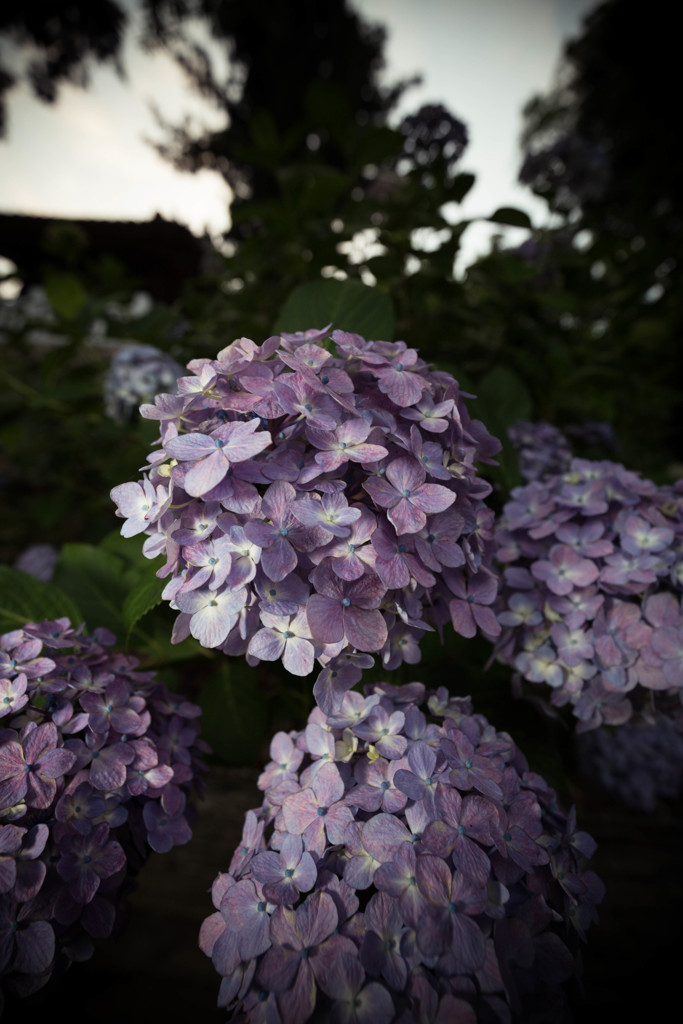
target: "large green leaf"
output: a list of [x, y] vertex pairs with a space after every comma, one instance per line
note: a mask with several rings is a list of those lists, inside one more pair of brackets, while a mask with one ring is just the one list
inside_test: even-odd
[[215, 671], [206, 674], [198, 702], [202, 708], [202, 736], [210, 746], [215, 757], [227, 763], [244, 765], [258, 761], [263, 743], [268, 734], [268, 704], [262, 687], [259, 682], [260, 676], [258, 671], [239, 664], [232, 664], [226, 656], [215, 662]]
[[141, 542], [143, 538], [136, 536], [129, 538], [123, 537], [118, 530], [113, 530], [100, 541], [98, 548], [104, 551], [120, 560], [125, 566], [125, 578], [131, 587], [149, 575], [150, 567], [154, 566], [155, 573], [162, 563], [163, 555], [153, 560], [148, 559], [143, 553]]
[[475, 183], [476, 179], [474, 174], [469, 173], [460, 173], [448, 182], [445, 187], [449, 201], [461, 202], [469, 192]]
[[474, 390], [478, 398], [467, 405], [471, 415], [483, 421], [490, 433], [497, 437], [503, 445], [502, 451], [496, 456], [499, 466], [499, 472], [491, 474], [498, 477], [505, 488], [509, 490], [522, 482], [519, 470], [518, 456], [507, 435], [507, 430], [518, 420], [529, 420], [532, 415], [532, 404], [530, 395], [526, 386], [520, 377], [512, 370], [503, 366], [499, 366], [486, 373]]
[[370, 287], [354, 281], [339, 281], [332, 279], [322, 279], [299, 286], [293, 290], [283, 307], [274, 327], [274, 333], [303, 331], [313, 328], [321, 328], [331, 323], [334, 328], [357, 333], [370, 340], [393, 340], [394, 314], [392, 303], [388, 295], [376, 287]]
[[132, 631], [137, 624], [148, 612], [161, 603], [161, 597], [166, 581], [158, 578], [152, 566], [150, 571], [135, 585], [125, 598], [122, 609], [123, 622], [127, 629], [127, 643]]
[[68, 617], [73, 625], [78, 625], [83, 620], [83, 616], [74, 601], [56, 585], [41, 581], [22, 571], [5, 566], [0, 566], [0, 631], [7, 631], [20, 628], [26, 623]]
[[105, 626], [121, 638], [125, 631], [123, 615], [123, 605], [130, 587], [125, 578], [127, 568], [122, 560], [109, 552], [90, 544], [64, 544], [55, 570], [54, 581], [83, 609], [88, 629], [92, 631], [99, 626]]

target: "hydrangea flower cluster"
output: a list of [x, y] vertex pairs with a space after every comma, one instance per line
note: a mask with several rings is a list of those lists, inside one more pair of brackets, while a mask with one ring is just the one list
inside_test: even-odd
[[501, 447], [480, 422], [470, 419], [458, 384], [449, 374], [433, 370], [404, 342], [367, 341], [355, 334], [329, 328], [271, 337], [260, 346], [242, 337], [212, 358], [195, 359], [187, 365], [192, 375], [178, 379], [176, 394], [161, 394], [140, 413], [160, 422], [160, 442], [143, 480], [112, 489], [124, 536], [148, 534], [142, 550], [150, 559], [164, 553], [166, 562], [156, 575], [171, 578], [162, 595], [178, 613], [173, 633], [175, 643], [192, 634], [203, 646], [246, 657], [249, 663], [280, 660], [293, 675], [308, 676], [317, 660], [322, 667], [314, 692], [320, 706], [329, 711], [379, 653], [385, 669], [419, 661], [420, 636], [450, 622], [459, 634], [496, 636], [501, 630], [491, 609], [498, 583], [491, 569], [494, 514], [484, 503], [492, 488], [476, 475], [475, 461], [490, 462]]
[[521, 476], [527, 483], [547, 476], [563, 473], [569, 469], [574, 452], [571, 446], [572, 441], [578, 441], [580, 445], [596, 446], [605, 450], [605, 454], [616, 452], [619, 446], [614, 430], [609, 423], [590, 421], [566, 425], [562, 430], [544, 421], [531, 421], [517, 420], [507, 431], [508, 437], [517, 451]]
[[120, 423], [129, 420], [143, 402], [153, 401], [156, 394], [175, 385], [176, 379], [183, 374], [183, 368], [170, 356], [154, 346], [146, 344], [129, 343], [119, 349], [113, 356], [103, 380], [103, 391], [106, 416]]
[[203, 923], [199, 943], [222, 979], [217, 1004], [232, 1011], [231, 1020], [273, 1024], [337, 1021], [358, 1024], [415, 1024], [429, 1020], [459, 1023], [563, 1018], [564, 984], [576, 974], [575, 951], [603, 896], [602, 882], [587, 866], [596, 844], [588, 834], [577, 830], [574, 811], [562, 813], [553, 790], [533, 772], [507, 732], [497, 732], [482, 715], [474, 714], [469, 698], [452, 698], [443, 688], [428, 694], [422, 682], [397, 687], [384, 682], [346, 693], [333, 715], [314, 708], [303, 731], [274, 735], [269, 761], [258, 782], [264, 796], [261, 807], [247, 813], [242, 838], [227, 871], [216, 877], [211, 891], [215, 910]]
[[38, 989], [73, 960], [87, 959], [92, 953], [92, 940], [110, 936], [132, 880], [151, 850], [165, 852], [190, 840], [191, 796], [200, 789], [201, 756], [209, 750], [198, 735], [199, 707], [173, 696], [152, 672], [139, 672], [137, 659], [108, 650], [116, 639], [104, 628], [87, 635], [64, 619], [29, 624], [0, 636], [0, 990], [23, 997]]
[[569, 467], [572, 457], [572, 452], [566, 437], [557, 427], [545, 422], [517, 421], [514, 425], [508, 428], [507, 433], [510, 440], [517, 451], [521, 476], [527, 482], [540, 479], [545, 476], [565, 472]]
[[52, 579], [56, 565], [59, 559], [60, 553], [57, 547], [48, 543], [36, 543], [30, 545], [21, 552], [14, 561], [14, 567], [44, 582], [48, 582]]
[[615, 462], [574, 459], [567, 473], [547, 477], [514, 490], [496, 528], [496, 557], [502, 569], [504, 582], [495, 609], [503, 630], [495, 644], [495, 656], [515, 668], [520, 678], [549, 687], [552, 707], [571, 706], [580, 733], [604, 724], [621, 725], [633, 717], [650, 720], [659, 713], [673, 717], [683, 729], [681, 697], [683, 690], [683, 480], [672, 486], [659, 486]]
[[583, 774], [599, 783], [607, 792], [617, 797], [630, 807], [652, 813], [661, 799], [677, 800], [683, 791], [683, 735], [669, 718], [658, 717], [654, 722], [630, 722], [617, 729], [604, 729], [592, 730], [577, 737], [577, 760]]

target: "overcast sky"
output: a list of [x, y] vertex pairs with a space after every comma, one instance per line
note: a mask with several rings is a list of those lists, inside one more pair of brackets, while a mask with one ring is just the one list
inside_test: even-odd
[[[8, 138], [0, 143], [0, 211], [71, 217], [144, 220], [157, 213], [188, 225], [196, 233], [218, 234], [229, 226], [229, 191], [220, 176], [207, 172], [194, 175], [178, 174], [145, 143], [145, 137], [160, 136], [149, 108], [153, 101], [172, 122], [188, 114], [216, 127], [222, 122], [211, 107], [188, 92], [179, 69], [164, 55], [145, 55], [129, 44], [125, 58], [129, 78], [122, 82], [110, 68], [96, 67], [89, 90], [64, 87], [56, 106], [40, 104], [23, 88], [10, 94]], [[384, 24], [388, 30], [386, 82], [419, 73], [424, 83], [405, 94], [403, 110], [414, 110], [423, 103], [441, 102], [468, 125], [471, 140], [461, 167], [476, 174], [478, 180], [462, 208], [462, 216], [481, 216], [503, 205], [518, 205], [539, 221], [545, 208], [515, 182], [519, 164], [518, 142], [523, 104], [533, 95], [550, 87], [564, 42], [578, 33], [584, 15], [596, 6], [596, 0], [355, 0], [354, 5], [368, 21]], [[465, 235], [463, 260], [465, 264], [486, 247], [490, 229], [475, 224]]]

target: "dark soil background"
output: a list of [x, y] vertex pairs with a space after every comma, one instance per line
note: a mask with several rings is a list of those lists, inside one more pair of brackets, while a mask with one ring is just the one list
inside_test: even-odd
[[[153, 855], [140, 875], [138, 888], [131, 898], [131, 916], [120, 938], [100, 943], [91, 961], [73, 965], [58, 985], [17, 1004], [8, 1002], [3, 1020], [8, 1024], [65, 1019], [75, 1024], [185, 1024], [226, 1022], [227, 1015], [216, 1007], [219, 979], [210, 962], [198, 949], [197, 938], [201, 923], [213, 910], [209, 889], [218, 870], [226, 870], [241, 833], [245, 811], [260, 804], [256, 770], [213, 766], [207, 777], [207, 789], [191, 842], [164, 855]], [[607, 894], [600, 910], [600, 923], [589, 930], [583, 963], [585, 1002], [575, 1010], [576, 1024], [611, 1021], [622, 1013], [625, 1021], [646, 1013], [653, 1021], [671, 1017], [670, 1005], [679, 1005], [683, 943], [683, 802], [662, 804], [654, 813], [636, 812], [591, 789], [589, 781], [575, 793], [579, 825], [600, 844], [591, 864], [606, 884]]]

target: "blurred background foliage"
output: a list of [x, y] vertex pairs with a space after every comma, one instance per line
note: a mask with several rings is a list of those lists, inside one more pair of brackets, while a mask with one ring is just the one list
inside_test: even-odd
[[[345, 0], [243, 3], [212, 0], [136, 0], [145, 17], [145, 46], [167, 48], [186, 71], [190, 85], [213, 99], [226, 116], [225, 131], [195, 135], [188, 124], [166, 125], [162, 154], [189, 174], [207, 166], [220, 172], [233, 189], [232, 227], [217, 247], [205, 240], [161, 240], [146, 266], [165, 269], [155, 277], [125, 252], [140, 249], [129, 230], [118, 242], [84, 221], [18, 225], [0, 217], [0, 253], [14, 260], [24, 291], [0, 307], [0, 550], [3, 580], [0, 625], [5, 629], [63, 606], [93, 626], [106, 625], [143, 661], [204, 706], [207, 737], [219, 757], [234, 763], [260, 763], [274, 728], [298, 726], [310, 704], [310, 681], [293, 679], [269, 664], [252, 669], [186, 641], [174, 649], [168, 641], [173, 614], [160, 600], [161, 584], [138, 539], [121, 539], [108, 491], [118, 483], [137, 478], [158, 428], [135, 413], [115, 420], [106, 414], [102, 385], [114, 354], [131, 341], [153, 346], [183, 365], [194, 357], [211, 356], [238, 336], [260, 341], [277, 331], [333, 325], [385, 340], [403, 339], [474, 395], [469, 410], [505, 443], [498, 468], [486, 467], [497, 510], [522, 478], [505, 431], [519, 418], [566, 425], [606, 421], [618, 439], [618, 451], [584, 447], [578, 454], [613, 458], [663, 483], [681, 476], [681, 254], [683, 166], [680, 136], [672, 130], [670, 100], [675, 96], [673, 34], [660, 33], [656, 0], [645, 23], [631, 4], [610, 0], [597, 8], [566, 52], [558, 87], [527, 105], [522, 133], [521, 180], [548, 204], [547, 226], [533, 226], [520, 210], [491, 210], [490, 222], [527, 228], [527, 239], [512, 249], [495, 237], [490, 252], [457, 276], [453, 268], [467, 224], [457, 209], [475, 179], [458, 168], [468, 140], [466, 125], [442, 106], [426, 106], [399, 120], [394, 110], [412, 83], [380, 87], [385, 31], [367, 26]], [[19, 81], [29, 81], [39, 97], [52, 102], [64, 80], [87, 85], [87, 70], [96, 59], [120, 63], [130, 3], [46, 3], [3, 4], [0, 36], [27, 58], [0, 65], [0, 99]], [[498, 665], [481, 674], [490, 652], [485, 645], [448, 634], [444, 648], [429, 640], [420, 667], [404, 666], [395, 679], [454, 674], [458, 691], [479, 693], [481, 709], [513, 732], [524, 750], [527, 731], [539, 758], [550, 756], [542, 738], [550, 725], [509, 698], [509, 676]], [[230, 77], [217, 81], [207, 53], [186, 38], [182, 25], [189, 16], [201, 16], [229, 54]], [[50, 543], [60, 552], [53, 578], [44, 584], [10, 568], [29, 544]], [[164, 264], [172, 252], [187, 259]]]

